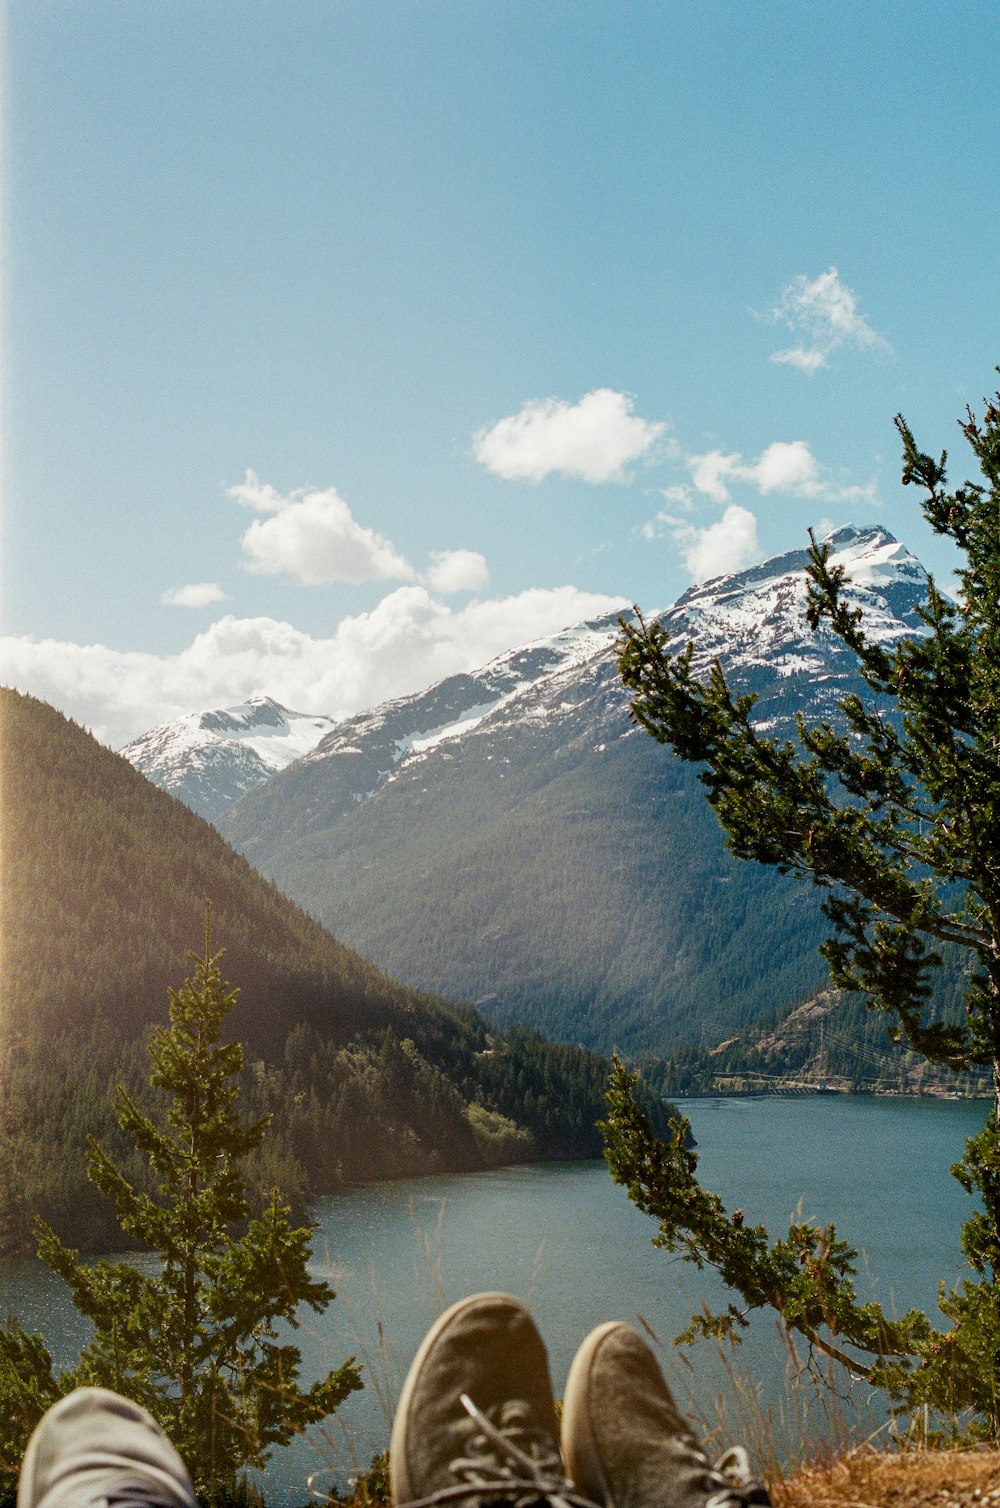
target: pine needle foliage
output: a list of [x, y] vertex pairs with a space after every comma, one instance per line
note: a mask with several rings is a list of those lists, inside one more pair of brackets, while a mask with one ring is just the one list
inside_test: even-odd
[[[639, 726], [699, 768], [732, 852], [819, 886], [833, 934], [822, 946], [834, 986], [861, 992], [872, 1008], [885, 1014], [891, 1035], [931, 1061], [958, 1072], [980, 1064], [992, 1072], [993, 1112], [953, 1173], [981, 1206], [963, 1227], [962, 1245], [972, 1276], [939, 1299], [948, 1327], [941, 1329], [915, 1312], [891, 1323], [876, 1305], [859, 1305], [851, 1281], [858, 1255], [829, 1229], [798, 1225], [777, 1243], [699, 1187], [695, 1161], [680, 1135], [659, 1144], [634, 1108], [628, 1077], [620, 1067], [613, 1076], [606, 1136], [610, 1168], [638, 1205], [661, 1219], [659, 1243], [718, 1269], [746, 1306], [704, 1323], [714, 1333], [736, 1333], [749, 1309], [769, 1304], [814, 1345], [909, 1403], [973, 1412], [995, 1438], [1000, 1432], [1000, 916], [1000, 393], [978, 419], [970, 409], [960, 424], [982, 477], [948, 491], [945, 462], [920, 451], [903, 417], [895, 419], [903, 449], [903, 483], [924, 489], [923, 511], [933, 531], [951, 540], [964, 558], [956, 601], [929, 582], [921, 632], [887, 645], [869, 633], [842, 566], [831, 565], [829, 548], [811, 538], [807, 616], [810, 628], [832, 633], [853, 654], [867, 691], [840, 701], [840, 722], [809, 725], [800, 715], [796, 741], [769, 738], [754, 723], [754, 696], [734, 696], [718, 662], [703, 682], [692, 672], [693, 648], [671, 655], [664, 630], [657, 622], [623, 624], [618, 663]], [[944, 1022], [929, 1008], [933, 977], [947, 949], [965, 950], [964, 1021]]]
[[239, 993], [223, 980], [207, 921], [204, 954], [193, 957], [194, 974], [171, 994], [169, 1026], [157, 1029], [150, 1044], [151, 1084], [171, 1097], [163, 1120], [153, 1120], [121, 1089], [117, 1107], [120, 1124], [154, 1172], [156, 1193], [138, 1190], [95, 1141], [90, 1148], [89, 1178], [114, 1204], [122, 1229], [155, 1259], [141, 1266], [122, 1261], [85, 1262], [40, 1221], [38, 1254], [66, 1280], [77, 1308], [96, 1328], [70, 1377], [60, 1379], [59, 1390], [86, 1383], [110, 1387], [140, 1402], [157, 1418], [187, 1462], [199, 1491], [211, 1497], [230, 1489], [240, 1468], [263, 1465], [272, 1447], [331, 1414], [362, 1383], [353, 1358], [310, 1387], [300, 1386], [300, 1351], [280, 1336], [278, 1326], [295, 1326], [301, 1304], [321, 1312], [335, 1296], [328, 1285], [308, 1275], [310, 1227], [294, 1227], [276, 1188], [264, 1212], [250, 1219], [242, 1163], [264, 1138], [271, 1117], [244, 1122], [238, 1107], [242, 1047], [221, 1034]]

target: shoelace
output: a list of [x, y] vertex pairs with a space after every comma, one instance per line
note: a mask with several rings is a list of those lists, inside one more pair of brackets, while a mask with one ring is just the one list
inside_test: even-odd
[[561, 1460], [549, 1435], [529, 1423], [530, 1414], [527, 1405], [515, 1399], [503, 1404], [497, 1424], [487, 1417], [465, 1393], [459, 1400], [479, 1430], [468, 1439], [466, 1454], [449, 1462], [449, 1470], [456, 1479], [456, 1484], [398, 1508], [429, 1508], [433, 1505], [462, 1502], [503, 1501], [522, 1508], [544, 1501], [551, 1508], [596, 1508], [592, 1502], [578, 1493], [563, 1474]]
[[770, 1505], [771, 1500], [764, 1484], [752, 1476], [746, 1451], [741, 1445], [730, 1448], [712, 1468], [713, 1472], [721, 1481], [720, 1489], [705, 1500], [704, 1508], [743, 1508], [747, 1505]]

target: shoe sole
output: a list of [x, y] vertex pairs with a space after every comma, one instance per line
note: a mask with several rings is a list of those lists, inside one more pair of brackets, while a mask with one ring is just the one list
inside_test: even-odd
[[566, 1472], [578, 1491], [604, 1508], [615, 1508], [613, 1494], [606, 1476], [591, 1424], [590, 1383], [593, 1365], [598, 1351], [606, 1338], [614, 1333], [633, 1328], [620, 1321], [608, 1321], [590, 1332], [576, 1352], [567, 1378], [562, 1405], [561, 1446]]
[[512, 1296], [498, 1292], [487, 1292], [471, 1296], [457, 1302], [438, 1317], [420, 1344], [409, 1369], [396, 1408], [390, 1442], [390, 1496], [394, 1504], [409, 1503], [419, 1495], [413, 1491], [409, 1476], [409, 1464], [405, 1457], [404, 1444], [411, 1404], [421, 1380], [423, 1368], [427, 1358], [455, 1322], [480, 1306], [505, 1306], [511, 1311], [530, 1318], [525, 1306]]

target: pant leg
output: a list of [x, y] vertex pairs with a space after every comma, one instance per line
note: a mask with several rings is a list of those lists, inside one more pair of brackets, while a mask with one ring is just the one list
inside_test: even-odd
[[106, 1389], [86, 1387], [65, 1396], [47, 1412], [32, 1435], [21, 1468], [16, 1508], [96, 1508], [110, 1497], [139, 1508], [197, 1508], [192, 1482], [181, 1458], [152, 1417], [138, 1405]]

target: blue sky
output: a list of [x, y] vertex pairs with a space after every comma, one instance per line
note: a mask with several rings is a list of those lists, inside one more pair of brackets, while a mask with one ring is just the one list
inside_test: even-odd
[[944, 577], [953, 563], [900, 483], [893, 413], [903, 410], [926, 449], [947, 447], [965, 474], [957, 417], [992, 388], [1000, 355], [995, 7], [930, 4], [609, 3], [595, 0], [9, 0], [4, 43], [4, 450], [1, 678], [54, 702], [115, 746], [165, 718], [265, 691], [299, 710], [348, 714], [620, 602], [665, 607], [689, 582], [803, 544], [808, 526], [880, 520]]

